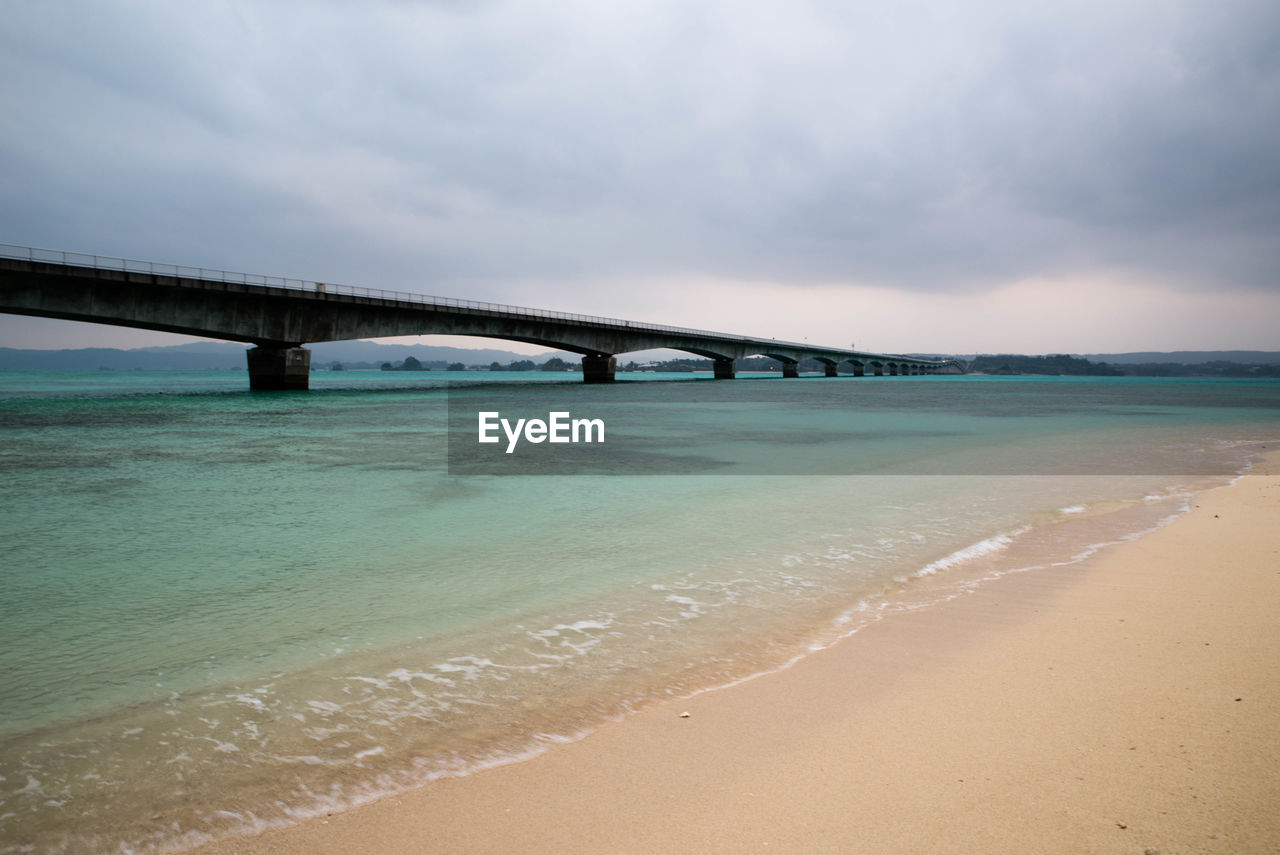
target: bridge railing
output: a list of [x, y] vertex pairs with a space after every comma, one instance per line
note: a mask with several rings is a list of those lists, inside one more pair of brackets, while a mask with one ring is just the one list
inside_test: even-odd
[[248, 284], [282, 288], [309, 293], [332, 294], [398, 301], [448, 308], [460, 308], [520, 315], [535, 318], [575, 321], [615, 326], [629, 330], [671, 332], [747, 341], [753, 339], [696, 329], [629, 321], [618, 319], [518, 306], [427, 295], [411, 292], [392, 291], [301, 279], [226, 271], [217, 269], [179, 265], [0, 243], [0, 257], [108, 270], [163, 275], [237, 284]]
[[[835, 348], [816, 347], [805, 343], [761, 339], [698, 329], [647, 323], [510, 305], [432, 296], [411, 292], [390, 291], [301, 279], [235, 272], [206, 268], [0, 243], [0, 257], [98, 269], [169, 276], [235, 284], [259, 285], [315, 294], [331, 294], [412, 303], [432, 307], [473, 310], [510, 315], [533, 319], [546, 319], [615, 327], [632, 332], [672, 333], [754, 345], [763, 343], [777, 348], [819, 351], [845, 352]], [[914, 362], [927, 361], [893, 355], [848, 351], [849, 355], [871, 358], [886, 358]]]

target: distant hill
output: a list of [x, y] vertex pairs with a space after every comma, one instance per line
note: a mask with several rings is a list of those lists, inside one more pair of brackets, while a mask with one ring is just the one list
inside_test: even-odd
[[33, 350], [0, 348], [0, 370], [57, 370], [72, 371], [105, 369], [110, 370], [172, 370], [247, 369], [244, 348], [236, 345], [224, 345], [225, 350], [209, 350], [149, 349], [127, 350], [104, 348], [94, 348], [55, 350]]
[[[1069, 355], [1031, 356], [1014, 354], [978, 355], [966, 359], [968, 373], [998, 374], [1172, 377], [1269, 378], [1280, 377], [1280, 359], [1269, 362], [1240, 362], [1216, 357], [1218, 352], [1181, 352], [1197, 362], [1152, 361], [1133, 362], [1109, 361], [1112, 355], [1099, 354], [1097, 361]], [[1221, 352], [1256, 359], [1257, 351]], [[1150, 356], [1154, 354], [1131, 354], [1135, 356]]]
[[1227, 362], [1245, 364], [1280, 364], [1280, 351], [1240, 350], [1222, 351], [1135, 352], [1112, 354], [1079, 354], [1084, 358], [1094, 362], [1105, 362], [1111, 364], [1146, 364], [1169, 363], [1192, 365], [1216, 362]]
[[1067, 355], [1031, 356], [1011, 354], [977, 356], [968, 361], [967, 370], [972, 373], [997, 374], [1023, 374], [1056, 376], [1063, 375], [1094, 376], [1119, 376], [1123, 371], [1108, 365]]

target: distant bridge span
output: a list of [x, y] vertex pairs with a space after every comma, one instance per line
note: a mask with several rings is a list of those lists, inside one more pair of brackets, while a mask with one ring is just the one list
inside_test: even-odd
[[306, 389], [311, 356], [304, 343], [429, 334], [466, 335], [531, 343], [581, 353], [585, 382], [612, 382], [618, 354], [660, 348], [681, 350], [712, 359], [716, 379], [734, 378], [736, 360], [759, 353], [782, 362], [784, 377], [797, 377], [799, 361], [812, 358], [824, 362], [827, 376], [836, 376], [839, 364], [849, 362], [858, 377], [869, 367], [875, 375], [927, 374], [957, 371], [953, 362], [867, 352], [543, 310], [215, 270], [0, 244], [0, 312], [124, 326], [256, 344], [247, 353], [251, 389]]

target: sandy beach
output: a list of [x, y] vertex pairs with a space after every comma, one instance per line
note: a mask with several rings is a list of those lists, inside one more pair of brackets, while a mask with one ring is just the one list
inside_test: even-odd
[[344, 813], [198, 849], [199, 853], [741, 853], [1280, 853], [1280, 456], [1274, 453], [1232, 486], [1199, 495], [1192, 513], [1136, 541], [1108, 548], [1078, 565], [1007, 576], [937, 607], [893, 615], [781, 672], [646, 710], [531, 760], [429, 785]]

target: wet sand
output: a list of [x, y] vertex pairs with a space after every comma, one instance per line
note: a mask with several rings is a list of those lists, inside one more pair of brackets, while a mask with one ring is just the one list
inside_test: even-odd
[[1235, 485], [1200, 495], [1193, 512], [1139, 540], [1105, 549], [1082, 564], [1005, 577], [940, 606], [890, 616], [782, 672], [685, 700], [658, 705], [531, 760], [430, 785], [337, 815], [196, 850], [204, 855], [231, 853], [823, 853], [1280, 853], [1280, 455], [1273, 455]]

